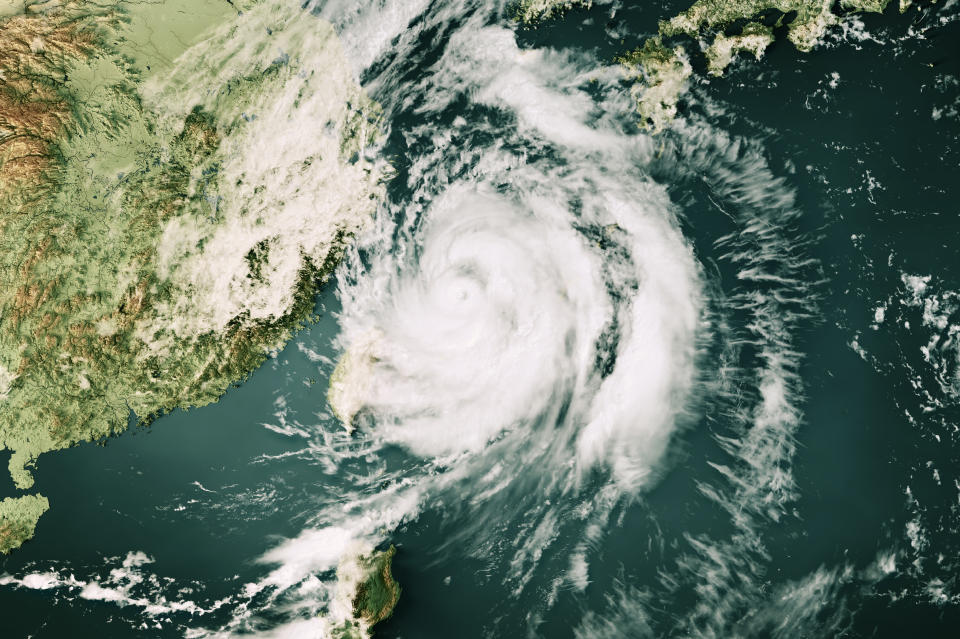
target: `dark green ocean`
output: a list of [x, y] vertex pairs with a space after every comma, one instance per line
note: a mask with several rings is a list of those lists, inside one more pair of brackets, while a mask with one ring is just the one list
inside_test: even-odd
[[[336, 579], [337, 553], [351, 540], [398, 549], [393, 572], [404, 591], [392, 617], [375, 629], [375, 637], [577, 637], [956, 637], [960, 632], [960, 6], [955, 0], [844, 18], [815, 50], [801, 54], [781, 35], [760, 61], [740, 57], [720, 79], [708, 76], [702, 54], [691, 55], [694, 77], [673, 128], [654, 137], [640, 130], [629, 85], [613, 60], [641, 43], [688, 2], [601, 2], [531, 28], [517, 25], [509, 2], [322, 2], [302, 17], [335, 24], [361, 83], [383, 107], [387, 137], [379, 152], [395, 169], [373, 230], [358, 242], [316, 299], [319, 319], [215, 405], [170, 414], [116, 437], [40, 457], [36, 489], [51, 501], [32, 541], [0, 561], [0, 638], [318, 637]], [[328, 379], [342, 353], [372, 352], [353, 433], [348, 433], [327, 404]]]

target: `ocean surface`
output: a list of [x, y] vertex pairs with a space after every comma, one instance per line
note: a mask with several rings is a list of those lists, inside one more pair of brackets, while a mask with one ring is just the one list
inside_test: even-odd
[[[721, 79], [706, 75], [703, 55], [693, 55], [694, 81], [674, 128], [654, 138], [639, 129], [629, 87], [614, 59], [639, 45], [686, 2], [600, 2], [530, 29], [516, 24], [509, 2], [323, 2], [302, 19], [332, 21], [361, 82], [383, 109], [387, 135], [380, 150], [395, 171], [374, 223], [317, 298], [319, 319], [214, 406], [172, 413], [107, 441], [41, 456], [36, 489], [51, 501], [32, 542], [0, 561], [0, 635], [10, 638], [316, 636], [336, 584], [336, 566], [354, 542], [398, 546], [393, 573], [404, 590], [393, 617], [376, 628], [376, 637], [953, 637], [960, 626], [960, 198], [960, 5], [954, 1], [845, 18], [816, 50], [801, 54], [782, 36], [760, 61], [740, 58]], [[350, 433], [333, 415], [327, 400], [328, 379], [343, 352], [367, 358], [353, 381], [362, 404]]]

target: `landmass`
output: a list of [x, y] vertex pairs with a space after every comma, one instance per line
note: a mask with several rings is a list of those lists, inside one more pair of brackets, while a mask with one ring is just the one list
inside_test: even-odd
[[655, 37], [647, 40], [642, 47], [622, 57], [618, 61], [624, 66], [626, 78], [636, 81], [631, 88], [643, 126], [655, 133], [659, 132], [675, 118], [680, 97], [686, 89], [693, 70], [683, 46], [671, 47], [664, 46], [661, 38]]
[[400, 587], [392, 577], [392, 561], [396, 553], [396, 548], [391, 545], [388, 550], [365, 557], [361, 561], [365, 574], [365, 578], [357, 587], [353, 602], [353, 610], [354, 616], [365, 621], [371, 626], [386, 620], [391, 616], [400, 596]]
[[708, 73], [720, 77], [737, 53], [744, 52], [751, 53], [756, 60], [760, 60], [766, 50], [774, 41], [773, 27], [757, 22], [751, 22], [744, 26], [739, 34], [730, 36], [719, 33], [715, 35], [713, 41], [705, 52], [708, 64]]
[[0, 554], [7, 554], [21, 545], [33, 536], [36, 525], [42, 515], [49, 507], [49, 502], [45, 497], [34, 495], [26, 495], [18, 498], [8, 498], [0, 501]]
[[[30, 490], [38, 456], [85, 441], [102, 441], [135, 423], [145, 424], [167, 411], [209, 404], [253, 371], [313, 316], [315, 295], [340, 258], [346, 242], [368, 221], [381, 191], [382, 168], [366, 151], [380, 136], [379, 109], [356, 84], [332, 26], [276, 0], [169, 0], [165, 2], [7, 2], [0, 3], [0, 314], [0, 448], [12, 451], [8, 469], [18, 490]], [[24, 494], [0, 503], [0, 548], [7, 553], [28, 539], [49, 502], [40, 494]]]
[[[392, 562], [397, 550], [391, 545], [386, 551], [357, 554], [343, 562], [338, 571], [338, 586], [341, 600], [339, 610], [336, 601], [330, 614], [334, 621], [331, 635], [339, 639], [365, 639], [371, 636], [373, 627], [391, 616], [398, 602], [401, 592], [400, 587], [392, 576]], [[344, 595], [347, 605], [343, 606]]]
[[342, 424], [347, 432], [352, 432], [354, 428], [354, 418], [364, 406], [374, 371], [374, 366], [379, 359], [377, 352], [383, 334], [378, 331], [372, 330], [354, 343], [341, 355], [329, 380], [327, 396], [328, 403], [334, 415]]
[[[801, 52], [809, 52], [822, 41], [828, 29], [838, 23], [842, 14], [885, 11], [893, 0], [841, 0], [838, 6], [833, 0], [698, 0], [686, 10], [659, 23], [657, 34], [650, 37], [637, 49], [619, 58], [627, 78], [637, 82], [632, 89], [641, 119], [641, 127], [655, 133], [665, 130], [676, 115], [678, 104], [688, 87], [693, 68], [683, 45], [667, 43], [672, 39], [688, 37], [697, 41], [705, 54], [709, 74], [720, 77], [739, 53], [748, 53], [758, 60], [775, 40], [775, 30], [785, 26], [788, 40]], [[523, 0], [517, 10], [518, 19], [528, 24], [555, 16], [577, 4], [587, 4], [568, 0]], [[912, 4], [912, 0], [899, 0], [899, 12], [904, 13]]]

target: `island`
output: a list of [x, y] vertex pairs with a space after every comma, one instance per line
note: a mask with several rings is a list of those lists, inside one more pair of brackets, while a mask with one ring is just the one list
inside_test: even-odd
[[[635, 81], [632, 92], [636, 101], [641, 127], [653, 133], [660, 133], [673, 121], [682, 96], [686, 91], [693, 71], [687, 51], [682, 44], [669, 44], [668, 40], [683, 37], [695, 39], [704, 51], [709, 75], [721, 76], [738, 54], [747, 53], [759, 60], [774, 41], [776, 29], [786, 28], [787, 39], [801, 52], [808, 52], [821, 43], [829, 28], [838, 23], [842, 14], [870, 12], [883, 13], [893, 0], [842, 0], [838, 4], [831, 0], [697, 0], [689, 9], [659, 22], [657, 34], [648, 37], [640, 47], [618, 58], [628, 79]], [[517, 9], [517, 19], [528, 25], [557, 16], [576, 7], [588, 8], [593, 4], [588, 0], [522, 0]], [[898, 11], [903, 14], [913, 4], [911, 0], [898, 0]]]
[[386, 550], [361, 553], [347, 559], [341, 565], [338, 571], [338, 589], [341, 601], [346, 598], [347, 606], [337, 606], [335, 601], [332, 613], [334, 617], [330, 635], [339, 639], [366, 639], [372, 635], [373, 626], [391, 617], [402, 591], [392, 575], [392, 562], [397, 549], [392, 545]]

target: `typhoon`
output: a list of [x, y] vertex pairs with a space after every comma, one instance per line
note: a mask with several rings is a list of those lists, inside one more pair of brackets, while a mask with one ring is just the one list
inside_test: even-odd
[[960, 145], [960, 60], [957, 3], [771, 1], [388, 0], [291, 3], [253, 0], [242, 3], [126, 3], [93, 9], [77, 2], [0, 5], [0, 42], [16, 43], [15, 54], [0, 53], [3, 123], [0, 145], [2, 264], [16, 285], [0, 291], [0, 428], [16, 487], [0, 505], [0, 605], [19, 605], [11, 636], [57, 637], [80, 617], [117, 635], [201, 638], [527, 637], [618, 638], [900, 637], [906, 629], [948, 637], [958, 609], [960, 293], [955, 222], [945, 222]]

